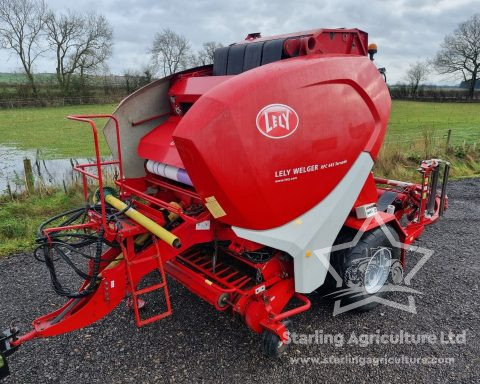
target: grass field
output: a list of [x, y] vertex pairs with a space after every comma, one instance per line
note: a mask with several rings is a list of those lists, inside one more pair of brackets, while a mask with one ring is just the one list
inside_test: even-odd
[[[79, 114], [112, 113], [116, 105], [106, 105], [89, 105], [43, 108], [32, 108], [0, 110], [0, 145], [11, 145], [21, 149], [40, 149], [46, 158], [60, 158], [85, 157], [93, 155], [93, 142], [91, 130], [88, 124], [67, 120], [66, 115]], [[101, 149], [103, 154], [108, 154], [109, 152], [102, 134], [100, 136]], [[100, 121], [98, 126], [103, 127], [104, 122]]]
[[[25, 74], [21, 73], [0, 73], [0, 83], [19, 84], [27, 84], [28, 80]], [[51, 80], [55, 80], [55, 74], [51, 73], [40, 73], [35, 75], [36, 81], [39, 83], [45, 83]]]
[[394, 100], [392, 104], [392, 108], [390, 122], [394, 127], [391, 129], [393, 133], [398, 133], [398, 129], [401, 128], [401, 124], [411, 125], [413, 124], [434, 122], [439, 128], [449, 126], [453, 128], [459, 124], [466, 123], [477, 123], [477, 128], [480, 123], [480, 103], [449, 103], [421, 102]]
[[[80, 123], [66, 120], [68, 114], [107, 113], [114, 111], [115, 105], [83, 105], [77, 106], [42, 108], [33, 108], [0, 110], [0, 145], [12, 145], [20, 149], [41, 149], [47, 158], [57, 158], [84, 157], [92, 155], [92, 137], [89, 127]], [[400, 101], [394, 101], [386, 143], [397, 143], [415, 140], [421, 140], [426, 132], [438, 139], [436, 145], [445, 140], [448, 129], [452, 130], [451, 144], [473, 143], [480, 140], [480, 104], [448, 103], [435, 103]], [[102, 136], [101, 145], [103, 154], [109, 154]], [[103, 122], [99, 122], [99, 126], [103, 127]]]
[[394, 100], [387, 136], [387, 142], [398, 141], [418, 138], [424, 135], [424, 131], [430, 131], [437, 137], [445, 137], [450, 128], [452, 131], [451, 144], [462, 144], [464, 140], [468, 143], [476, 140], [480, 140], [480, 103], [442, 103], [401, 101]]
[[[450, 161], [452, 165], [451, 172], [451, 178], [471, 177], [480, 175], [480, 103], [434, 103], [426, 102], [394, 101], [386, 139], [383, 145], [374, 169], [376, 174], [402, 180], [418, 180], [417, 168], [422, 159], [439, 158]], [[447, 149], [447, 138], [450, 131], [449, 147]]]
[[37, 228], [44, 220], [61, 212], [80, 206], [82, 201], [81, 194], [76, 191], [71, 190], [66, 194], [62, 191], [57, 190], [47, 194], [40, 194], [31, 196], [23, 195], [16, 199], [12, 200], [5, 196], [0, 196], [0, 256], [6, 255], [17, 252], [29, 250], [34, 248]]

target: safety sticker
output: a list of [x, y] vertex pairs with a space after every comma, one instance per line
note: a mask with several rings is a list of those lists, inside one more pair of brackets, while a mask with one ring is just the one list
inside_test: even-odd
[[206, 204], [205, 204], [208, 210], [210, 211], [214, 218], [217, 218], [222, 217], [226, 215], [226, 213], [213, 195], [210, 197], [206, 198]]
[[209, 230], [210, 228], [210, 220], [207, 220], [196, 224], [196, 230]]

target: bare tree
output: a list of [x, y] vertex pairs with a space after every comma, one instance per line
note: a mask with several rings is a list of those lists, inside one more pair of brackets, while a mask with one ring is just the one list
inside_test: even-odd
[[214, 54], [216, 50], [217, 49], [223, 47], [223, 44], [213, 41], [208, 41], [210, 42], [203, 43], [203, 48], [200, 52], [201, 54], [205, 59], [205, 64], [213, 64], [214, 58]]
[[406, 74], [406, 79], [408, 83], [410, 89], [410, 93], [413, 98], [417, 96], [420, 84], [428, 79], [429, 69], [428, 64], [418, 61], [417, 63], [411, 64]]
[[453, 33], [446, 36], [439, 51], [433, 61], [434, 66], [440, 74], [453, 74], [457, 73], [462, 75], [464, 80], [469, 86], [469, 98], [473, 98], [476, 82], [480, 68], [480, 14], [477, 13], [469, 19], [458, 26]]
[[149, 68], [145, 67], [140, 73], [140, 71], [128, 69], [124, 71], [123, 77], [124, 79], [124, 87], [128, 94], [151, 82], [152, 78], [151, 72]]
[[57, 81], [65, 93], [70, 93], [73, 76], [77, 73], [80, 77], [80, 84], [84, 85], [84, 77], [87, 72], [95, 70], [105, 63], [112, 53], [111, 49], [113, 36], [112, 28], [106, 18], [102, 15], [98, 15], [93, 12], [83, 16], [70, 11], [66, 13], [57, 15], [53, 13], [49, 14], [46, 20], [46, 26], [49, 45], [55, 52]]
[[165, 29], [160, 33], [156, 33], [154, 39], [150, 52], [153, 67], [157, 72], [161, 72], [165, 76], [187, 69], [191, 55], [190, 50], [191, 52], [190, 44], [184, 36], [180, 35], [169, 29]]
[[46, 6], [43, 0], [0, 0], [0, 46], [16, 53], [20, 60], [25, 74], [32, 89], [34, 96], [38, 97], [38, 92], [34, 77], [33, 65], [36, 60], [43, 52], [41, 41], [46, 11]]
[[194, 66], [202, 66], [212, 64], [214, 59], [214, 54], [215, 50], [224, 46], [220, 43], [214, 41], [204, 42], [201, 50], [196, 53], [192, 54], [190, 62]]

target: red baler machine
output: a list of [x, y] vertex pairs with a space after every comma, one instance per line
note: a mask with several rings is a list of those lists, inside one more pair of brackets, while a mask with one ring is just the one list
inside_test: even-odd
[[[252, 33], [245, 41], [216, 49], [213, 65], [192, 69], [153, 82], [124, 99], [112, 115], [68, 116], [72, 119], [88, 123], [94, 135], [96, 163], [76, 165], [75, 169], [82, 174], [86, 206], [56, 216], [40, 227], [36, 257], [47, 265], [55, 291], [68, 299], [63, 307], [34, 321], [32, 331], [21, 335], [14, 327], [0, 337], [0, 370], [4, 376], [9, 370], [5, 358], [26, 341], [54, 336], [82, 328], [102, 318], [128, 297], [139, 327], [171, 314], [166, 275], [172, 277], [220, 311], [236, 312], [251, 330], [262, 335], [263, 350], [269, 355], [278, 355], [286, 346], [288, 318], [311, 308], [308, 295], [323, 287], [338, 289], [353, 288], [353, 294], [342, 298], [352, 303], [374, 295], [383, 295], [389, 282], [398, 281], [405, 265], [405, 249], [446, 210], [446, 188], [449, 164], [437, 159], [423, 161], [419, 169], [421, 180], [419, 184], [375, 178], [371, 172], [385, 135], [392, 102], [381, 70], [372, 63], [376, 47], [368, 44], [368, 34], [357, 29], [321, 29], [265, 38]], [[78, 290], [67, 289], [58, 276], [56, 267], [58, 260], [66, 262], [84, 282]], [[115, 159], [103, 162], [99, 154], [96, 118], [109, 118], [103, 132]], [[164, 311], [145, 317], [143, 306], [150, 307], [146, 295], [164, 295]], [[119, 168], [114, 188], [106, 186], [104, 166]], [[352, 269], [360, 251], [367, 244], [365, 267], [356, 270], [352, 281]], [[359, 232], [364, 241], [335, 251], [334, 245], [349, 244]], [[98, 188], [92, 199], [89, 192], [94, 183]], [[78, 261], [86, 261], [83, 270]]]

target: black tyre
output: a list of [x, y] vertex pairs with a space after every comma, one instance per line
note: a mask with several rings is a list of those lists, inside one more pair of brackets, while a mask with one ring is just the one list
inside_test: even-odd
[[[261, 343], [264, 354], [269, 357], [278, 357], [287, 349], [287, 344], [283, 343], [278, 335], [268, 330], [264, 330], [261, 336]], [[283, 322], [288, 333], [289, 327], [291, 324], [291, 320], [287, 319], [283, 321]]]
[[275, 334], [270, 331], [264, 330], [261, 337], [262, 349], [266, 356], [271, 357], [279, 357], [281, 353], [283, 353], [287, 346], [287, 345], [282, 342], [278, 335]]
[[[358, 243], [351, 247], [334, 252], [331, 256], [331, 264], [342, 280], [341, 288], [335, 286], [336, 280], [330, 279], [330, 285], [334, 291], [332, 295], [335, 300], [340, 299], [347, 304], [358, 303], [371, 297], [375, 296], [380, 298], [385, 296], [387, 283], [398, 283], [401, 279], [402, 270], [400, 262], [401, 249], [393, 245], [384, 232], [384, 229], [390, 233], [394, 242], [400, 242], [397, 232], [389, 226], [384, 226], [383, 230], [379, 227], [363, 234]], [[347, 244], [355, 237], [355, 232], [351, 230], [345, 230], [336, 241], [336, 245]], [[379, 304], [375, 301], [370, 301], [356, 308], [357, 311], [369, 311]]]

